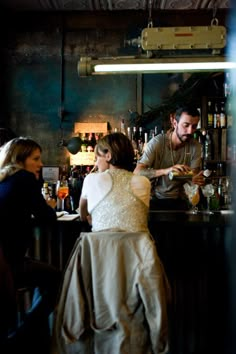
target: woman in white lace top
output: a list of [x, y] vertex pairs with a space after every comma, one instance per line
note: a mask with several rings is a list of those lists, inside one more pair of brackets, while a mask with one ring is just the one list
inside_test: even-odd
[[110, 229], [119, 229], [123, 231], [148, 231], [147, 225], [151, 185], [149, 180], [146, 177], [132, 174], [133, 169], [134, 153], [131, 141], [123, 134], [118, 132], [107, 135], [98, 141], [96, 148], [96, 165], [100, 172], [87, 175], [84, 181], [79, 206], [81, 220], [85, 221], [91, 218], [92, 222], [92, 231], [98, 231]]

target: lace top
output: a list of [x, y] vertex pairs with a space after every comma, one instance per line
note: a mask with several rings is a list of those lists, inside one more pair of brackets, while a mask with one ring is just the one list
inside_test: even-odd
[[[136, 195], [135, 195], [131, 185], [131, 181], [134, 176], [132, 172], [120, 169], [110, 169], [105, 172], [110, 175], [111, 179], [110, 187], [97, 204], [89, 211], [92, 217], [92, 231], [98, 231], [110, 229], [119, 229], [123, 231], [137, 232], [138, 231], [148, 231], [148, 206]], [[143, 188], [147, 191], [149, 184], [143, 184]], [[95, 190], [93, 190], [93, 194], [100, 193]], [[93, 189], [93, 186], [89, 187]]]

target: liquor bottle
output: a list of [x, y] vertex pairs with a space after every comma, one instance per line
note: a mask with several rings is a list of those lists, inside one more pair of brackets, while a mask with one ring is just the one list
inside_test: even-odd
[[210, 201], [210, 209], [213, 210], [219, 210], [220, 206], [220, 195], [219, 197], [217, 186], [214, 186], [214, 194], [211, 196]]
[[70, 185], [70, 195], [72, 199], [73, 205], [73, 211], [74, 211], [78, 208], [80, 196], [81, 194], [81, 190], [82, 186], [81, 186], [79, 173], [77, 170], [73, 170], [71, 174]]
[[201, 145], [201, 157], [203, 161], [204, 157], [204, 153], [205, 149], [204, 145], [205, 141], [206, 131], [204, 128], [201, 132], [200, 129], [196, 135], [198, 136], [196, 137], [198, 141]]
[[[197, 109], [199, 112], [199, 119], [197, 127], [197, 130], [200, 130], [201, 129], [202, 115], [201, 117], [202, 112], [201, 114], [201, 109], [199, 106]], [[171, 126], [173, 129], [173, 119], [174, 119], [172, 115], [171, 117]]]
[[121, 122], [120, 130], [122, 134], [123, 133], [125, 136], [126, 134], [125, 121], [122, 117]]
[[226, 128], [226, 117], [225, 110], [225, 106], [224, 102], [221, 102], [220, 111], [220, 128]]
[[94, 150], [94, 148], [96, 144], [96, 139], [94, 133], [89, 133], [88, 140], [87, 151], [89, 152], [93, 152]]
[[131, 142], [132, 140], [132, 134], [131, 127], [127, 127], [127, 135], [130, 140]]
[[214, 119], [213, 124], [214, 128], [219, 128], [220, 126], [220, 115], [217, 103], [215, 103], [215, 108], [214, 110], [213, 121]]
[[[101, 134], [97, 133], [95, 135], [95, 146], [98, 142], [98, 140], [103, 136]], [[117, 133], [117, 130], [116, 131]]]
[[45, 182], [43, 183], [42, 192], [43, 196], [45, 200], [48, 200], [50, 197], [49, 191], [49, 187], [47, 182]]
[[143, 127], [140, 126], [139, 129], [139, 139], [143, 141], [144, 143], [144, 136]]
[[208, 131], [206, 133], [204, 145], [204, 160], [208, 161], [212, 159], [212, 144], [211, 137]]
[[210, 180], [209, 177], [210, 179], [211, 173], [212, 175], [212, 170], [207, 161], [205, 160], [203, 160], [202, 168], [203, 170], [203, 176], [207, 179], [209, 179], [209, 180], [207, 180], [205, 180], [206, 184], [208, 182], [210, 182]]
[[148, 142], [148, 134], [146, 131], [144, 134], [144, 139], [143, 152], [144, 152]]
[[150, 140], [155, 137], [155, 133], [154, 129], [150, 129], [149, 132], [149, 140]]
[[226, 110], [227, 119], [227, 127], [230, 128], [231, 128], [233, 124], [233, 119], [232, 112], [231, 103], [229, 99], [227, 106], [227, 112]]
[[132, 138], [132, 143], [134, 150], [137, 150], [138, 146], [138, 135], [136, 126], [133, 127]]
[[140, 155], [142, 154], [143, 150], [144, 143], [144, 139], [143, 128], [141, 127], [139, 127], [138, 140], [138, 150]]
[[231, 96], [232, 92], [232, 86], [230, 78], [230, 73], [228, 72], [227, 71], [225, 75], [224, 88], [224, 94], [225, 98], [227, 98]]
[[82, 140], [81, 149], [82, 152], [86, 152], [87, 150], [88, 143], [87, 140], [86, 135], [87, 134], [83, 133], [81, 139]]
[[210, 101], [208, 101], [208, 105], [207, 118], [207, 125], [209, 129], [212, 128], [213, 128], [213, 115], [212, 102]]

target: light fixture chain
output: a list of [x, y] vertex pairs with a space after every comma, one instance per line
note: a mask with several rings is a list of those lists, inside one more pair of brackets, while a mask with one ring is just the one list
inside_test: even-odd
[[148, 7], [149, 14], [148, 23], [148, 28], [152, 28], [153, 26], [152, 16], [152, 12], [153, 0], [149, 0]]

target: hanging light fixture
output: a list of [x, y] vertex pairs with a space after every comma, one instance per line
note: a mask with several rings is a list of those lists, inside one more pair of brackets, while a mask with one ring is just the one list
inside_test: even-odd
[[60, 147], [66, 147], [69, 152], [70, 153], [75, 155], [76, 154], [81, 150], [82, 143], [82, 139], [81, 141], [80, 137], [73, 137], [67, 141], [63, 139], [61, 139], [58, 145]]
[[153, 59], [148, 59], [129, 57], [121, 58], [123, 57], [110, 58], [94, 59], [87, 57], [82, 57], [79, 62], [77, 68], [79, 76], [81, 77], [93, 75], [126, 74], [149, 73], [185, 72], [192, 72], [219, 71], [235, 69], [236, 67], [236, 62], [228, 61], [222, 56], [209, 56], [205, 57], [173, 57]]
[[143, 51], [142, 55], [138, 57], [131, 57], [127, 56], [119, 57], [108, 57], [102, 58], [80, 57], [77, 68], [79, 76], [115, 74], [157, 73], [176, 72], [220, 71], [233, 69], [236, 68], [236, 63], [227, 61], [222, 51], [226, 45], [226, 28], [223, 26], [219, 26], [214, 12], [210, 26], [167, 27], [153, 27], [151, 16], [152, 1], [150, 1], [148, 27], [143, 29], [140, 38], [136, 39]]
[[66, 146], [68, 151], [72, 154], [76, 154], [80, 151], [82, 143], [82, 140], [78, 137], [73, 137], [67, 142]]

